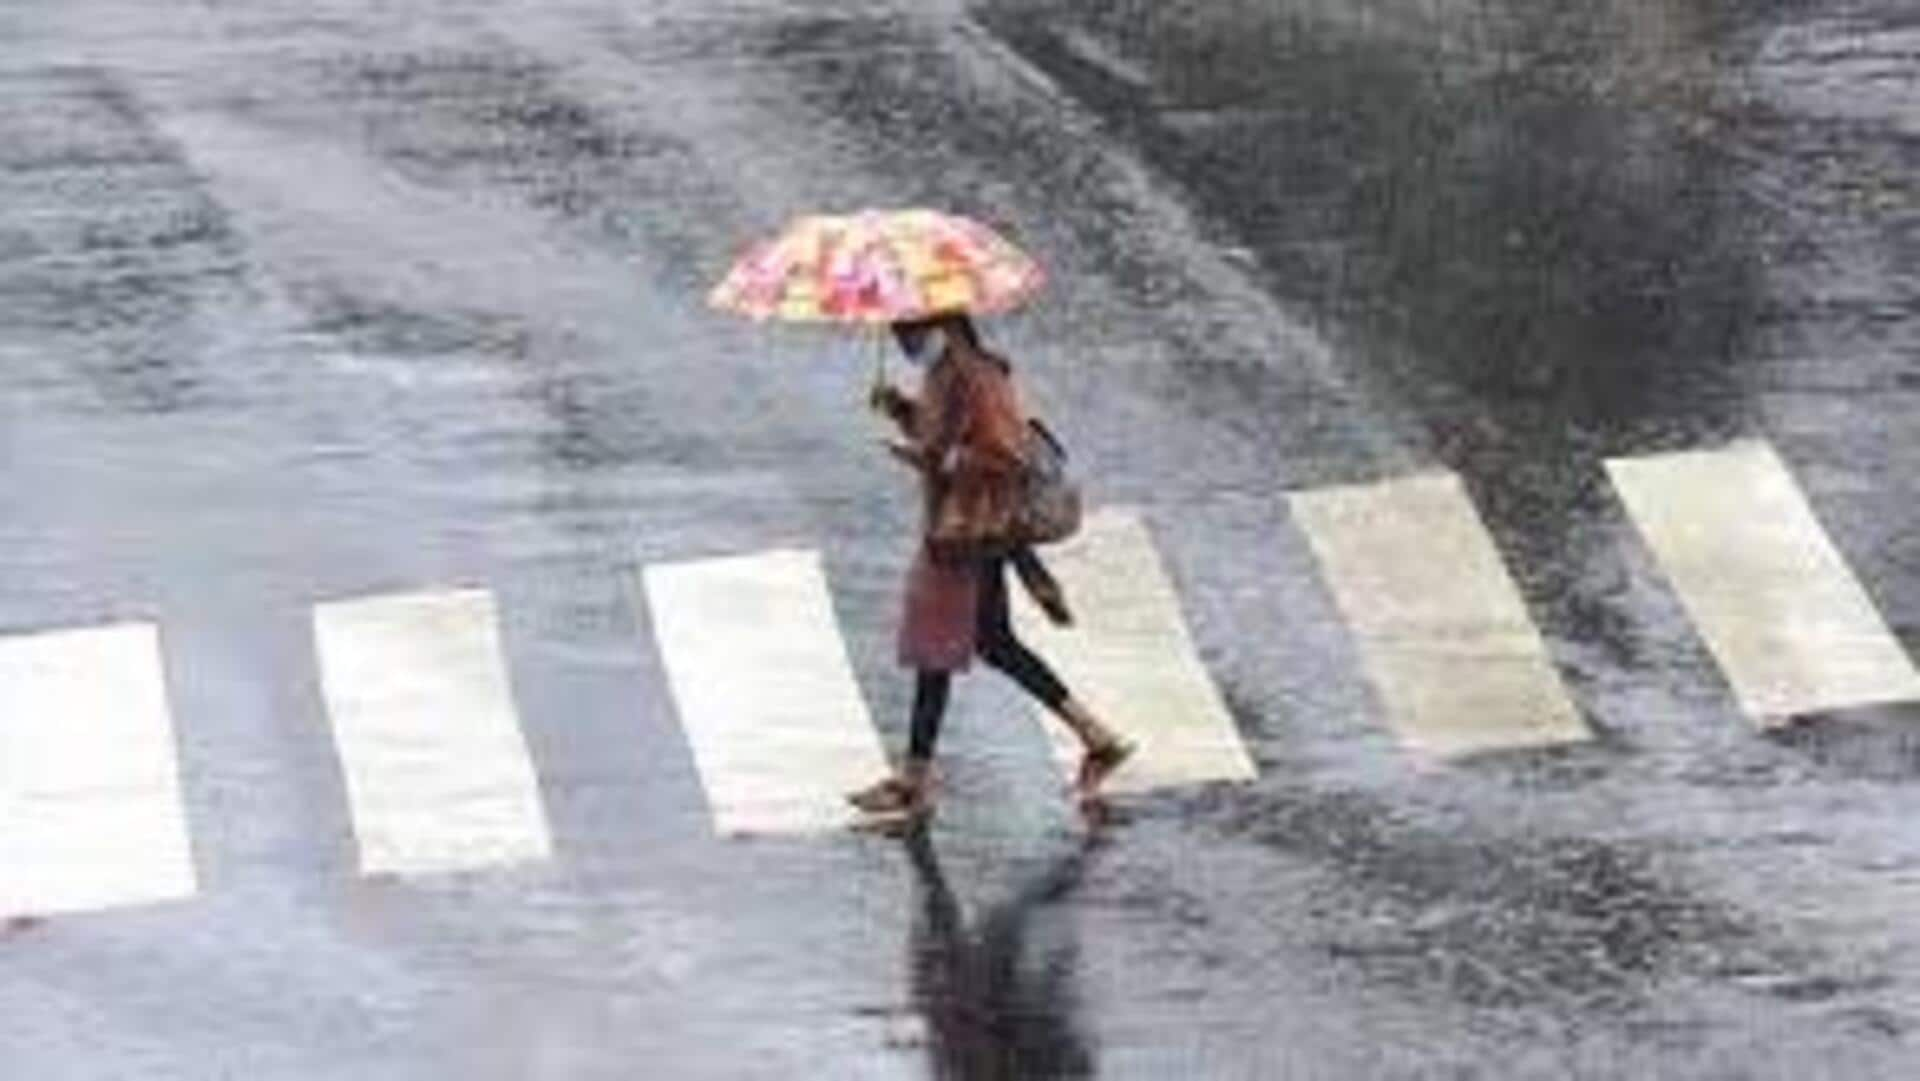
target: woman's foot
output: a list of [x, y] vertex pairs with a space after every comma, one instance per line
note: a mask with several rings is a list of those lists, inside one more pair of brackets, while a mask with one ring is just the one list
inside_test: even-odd
[[889, 776], [865, 788], [846, 794], [847, 801], [856, 808], [865, 812], [874, 813], [900, 809], [913, 799], [915, 786], [899, 776]]
[[858, 825], [865, 828], [882, 828], [915, 823], [930, 817], [933, 811], [935, 783], [929, 773], [914, 774], [910, 771], [886, 778], [866, 788], [847, 794], [847, 800], [865, 816]]
[[1088, 747], [1081, 760], [1074, 787], [1077, 798], [1083, 802], [1096, 799], [1105, 780], [1131, 757], [1138, 748], [1137, 742], [1124, 736], [1110, 735], [1104, 740]]

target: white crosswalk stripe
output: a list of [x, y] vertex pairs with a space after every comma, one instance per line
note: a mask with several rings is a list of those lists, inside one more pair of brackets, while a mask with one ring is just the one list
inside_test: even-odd
[[881, 775], [888, 768], [884, 751], [852, 672], [817, 553], [801, 550], [779, 550], [742, 556], [646, 566], [641, 579], [654, 633], [717, 829], [723, 834], [801, 832], [844, 825], [850, 816], [842, 794]]
[[1424, 473], [1374, 484], [1289, 493], [1289, 503], [1362, 650], [1370, 675], [1403, 742], [1418, 753], [1441, 756], [1576, 741], [1587, 737], [1585, 726], [1568, 697], [1492, 541], [1457, 476]]
[[[499, 866], [550, 857], [555, 845], [508, 677], [492, 594], [473, 589], [382, 596], [320, 604], [311, 613], [321, 682], [363, 871], [410, 874]], [[1450, 474], [1423, 474], [1363, 485], [1291, 492], [1286, 497], [1399, 737], [1416, 753], [1442, 756], [1579, 741], [1588, 735], [1463, 484]], [[853, 673], [818, 552], [782, 549], [641, 567], [636, 582], [714, 825], [719, 833], [807, 833], [848, 823], [843, 793], [885, 772], [888, 760]], [[0, 637], [0, 915], [85, 910], [189, 896], [198, 889], [156, 626], [130, 624]], [[1714, 450], [1609, 460], [1606, 467], [1629, 512], [1747, 711], [1764, 723], [1806, 712], [1920, 697], [1920, 674], [1841, 557], [1775, 450], [1756, 440]], [[1032, 605], [1014, 605], [1020, 633], [1097, 712], [1143, 743], [1141, 754], [1112, 780], [1118, 793], [1257, 776], [1256, 765], [1193, 645], [1176, 592], [1140, 512], [1117, 507], [1091, 515], [1081, 536], [1045, 552], [1074, 605], [1076, 626], [1056, 629]], [[1038, 707], [1063, 772], [1079, 758], [1070, 736]]]
[[481, 590], [372, 597], [317, 606], [314, 612], [315, 635], [325, 699], [343, 769], [363, 871], [409, 874], [468, 869], [545, 858], [552, 849], [543, 807], [502, 660], [492, 597]]
[[[1080, 535], [1044, 553], [1070, 600], [1077, 622], [1070, 628], [1055, 628], [1029, 605], [1014, 606], [1020, 635], [1059, 670], [1077, 697], [1120, 730], [1140, 740], [1136, 757], [1114, 775], [1108, 787], [1115, 792], [1140, 791], [1170, 785], [1255, 778], [1257, 771], [1216, 688], [1196, 654], [1174, 589], [1164, 570], [1145, 522], [1132, 510], [1113, 508], [1089, 516]], [[1078, 759], [1077, 743], [1041, 711], [1063, 767], [1071, 769]]]
[[1827, 535], [1789, 471], [1769, 444], [1754, 439], [1715, 449], [1607, 461], [1610, 478], [1745, 709], [1759, 724], [1773, 724], [1800, 713], [1895, 700], [1920, 699], [1920, 675]]
[[136, 623], [31, 634], [0, 640], [0, 916], [78, 911], [180, 898], [196, 893], [197, 884], [181, 795], [177, 756], [156, 627]]

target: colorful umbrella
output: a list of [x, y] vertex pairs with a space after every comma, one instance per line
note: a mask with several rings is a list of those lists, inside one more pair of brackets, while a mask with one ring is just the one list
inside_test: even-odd
[[778, 236], [754, 247], [730, 270], [709, 296], [710, 305], [758, 319], [874, 325], [961, 311], [985, 315], [1010, 309], [1038, 291], [1045, 277], [1031, 258], [986, 226], [964, 217], [923, 209], [891, 211], [868, 210], [849, 215], [800, 217]]

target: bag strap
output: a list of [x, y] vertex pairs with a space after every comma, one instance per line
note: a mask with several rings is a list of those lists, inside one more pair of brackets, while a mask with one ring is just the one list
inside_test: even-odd
[[1068, 453], [1060, 441], [1046, 424], [1039, 417], [1029, 417], [1028, 422], [1030, 428], [1040, 436], [1063, 461], [1068, 458]]

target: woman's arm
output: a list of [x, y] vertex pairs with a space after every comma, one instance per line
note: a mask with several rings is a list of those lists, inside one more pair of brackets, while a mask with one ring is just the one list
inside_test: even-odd
[[893, 385], [877, 383], [870, 392], [869, 401], [870, 407], [884, 414], [908, 437], [912, 436], [918, 419], [919, 403], [912, 397]]
[[876, 383], [869, 393], [869, 404], [871, 408], [886, 415], [900, 430], [902, 438], [881, 440], [882, 445], [896, 460], [923, 471], [928, 467], [924, 448], [916, 438], [916, 431], [921, 410], [920, 402], [890, 383]]
[[974, 420], [974, 410], [971, 396], [973, 389], [965, 373], [956, 367], [929, 372], [929, 380], [917, 409], [916, 420], [924, 421], [912, 431], [917, 435], [923, 463], [931, 472], [944, 475], [953, 472], [959, 462]]

